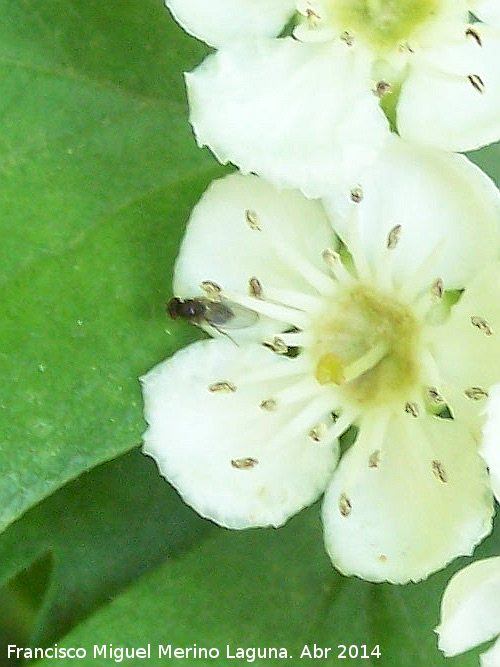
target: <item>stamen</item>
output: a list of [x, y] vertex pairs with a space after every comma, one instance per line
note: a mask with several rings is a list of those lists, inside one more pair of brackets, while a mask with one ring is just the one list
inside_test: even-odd
[[246, 458], [234, 459], [231, 460], [231, 466], [236, 469], [241, 470], [248, 470], [254, 468], [259, 463], [258, 459], [251, 457], [244, 457]]
[[210, 300], [218, 302], [221, 300], [221, 295], [222, 289], [220, 285], [213, 281], [209, 280], [204, 280], [200, 286]]
[[265, 341], [263, 344], [274, 352], [278, 354], [288, 354], [288, 347], [280, 337], [276, 336], [270, 341]]
[[350, 47], [353, 45], [354, 41], [354, 36], [350, 33], [348, 31], [344, 31], [340, 36], [341, 41], [343, 41], [346, 45]]
[[322, 423], [312, 428], [309, 432], [309, 437], [315, 442], [319, 442], [323, 439], [326, 434], [328, 430], [326, 424]]
[[345, 493], [340, 494], [339, 503], [339, 509], [340, 513], [343, 517], [347, 517], [351, 513], [352, 507], [351, 503], [349, 499]]
[[387, 238], [387, 249], [392, 250], [396, 247], [400, 239], [402, 227], [400, 224], [396, 224], [390, 231]]
[[249, 292], [250, 296], [259, 299], [263, 299], [263, 290], [261, 282], [255, 277], [251, 277], [249, 280]]
[[277, 407], [277, 400], [273, 398], [269, 398], [262, 401], [259, 405], [259, 407], [265, 411], [270, 412], [275, 411]]
[[307, 8], [306, 9], [306, 15], [308, 22], [310, 28], [314, 29], [318, 28], [319, 25], [321, 21], [321, 17], [320, 16], [316, 11], [309, 7]]
[[389, 82], [383, 81], [379, 81], [376, 85], [375, 91], [374, 91], [376, 96], [380, 98], [382, 98], [386, 95], [392, 92], [393, 89], [391, 84]]
[[433, 283], [431, 287], [431, 295], [437, 300], [441, 300], [443, 296], [444, 292], [444, 284], [442, 279], [441, 278], [437, 278]]
[[493, 329], [485, 319], [479, 316], [472, 316], [471, 321], [472, 325], [479, 329], [481, 331], [487, 336], [493, 335]]
[[475, 387], [470, 387], [466, 389], [464, 393], [465, 393], [466, 397], [472, 400], [477, 401], [481, 400], [488, 397], [488, 391], [484, 388], [477, 386], [473, 386]]
[[248, 209], [245, 212], [246, 221], [251, 230], [256, 231], [262, 231], [260, 226], [259, 221], [257, 214], [254, 210]]
[[442, 464], [438, 461], [433, 459], [432, 464], [432, 469], [437, 478], [442, 482], [445, 483], [448, 481], [448, 477], [444, 468]]
[[342, 283], [349, 284], [353, 283], [353, 277], [346, 268], [343, 263], [340, 254], [330, 248], [326, 248], [322, 253], [323, 259], [332, 272], [337, 281]]
[[234, 393], [236, 390], [236, 385], [230, 382], [226, 381], [220, 381], [212, 383], [208, 387], [208, 391], [212, 393], [216, 393], [220, 392], [227, 393]]
[[484, 82], [480, 76], [476, 74], [472, 74], [467, 77], [469, 81], [476, 91], [477, 90], [480, 94], [484, 94], [485, 86]]
[[381, 451], [378, 449], [373, 452], [372, 453], [369, 458], [368, 464], [370, 468], [378, 468], [380, 461]]
[[429, 387], [428, 390], [428, 394], [429, 398], [433, 404], [437, 406], [446, 404], [445, 403], [445, 401], [442, 395], [436, 387]]
[[476, 42], [478, 46], [482, 47], [482, 39], [479, 33], [476, 29], [472, 27], [468, 27], [465, 33], [466, 37], [472, 37]]
[[362, 201], [363, 197], [363, 191], [361, 187], [362, 186], [357, 186], [350, 191], [350, 196], [351, 200], [355, 203], [359, 203]]
[[415, 418], [419, 418], [420, 410], [418, 404], [414, 402], [407, 402], [405, 405], [405, 412], [411, 416]]

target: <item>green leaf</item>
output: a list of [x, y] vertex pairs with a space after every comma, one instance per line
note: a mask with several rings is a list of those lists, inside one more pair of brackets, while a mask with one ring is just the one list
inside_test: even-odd
[[[305, 646], [332, 647], [325, 664], [335, 664], [339, 645], [366, 647], [369, 654], [378, 644], [382, 658], [357, 659], [354, 664], [372, 665], [478, 667], [477, 651], [446, 661], [438, 651], [433, 629], [438, 622], [440, 597], [452, 569], [437, 574], [425, 583], [403, 587], [373, 584], [354, 578], [346, 578], [335, 572], [323, 550], [317, 505], [302, 513], [279, 530], [228, 531], [220, 529], [209, 539], [174, 562], [170, 562], [142, 578], [138, 583], [68, 635], [58, 646], [84, 647], [96, 667], [110, 664], [109, 646], [136, 648], [151, 645], [151, 659], [143, 663], [150, 665], [170, 664], [167, 659], [158, 657], [158, 646], [217, 648], [220, 652], [220, 660], [200, 660], [198, 664], [234, 665], [243, 663], [226, 656], [228, 643], [234, 656], [237, 647], [249, 648], [284, 647], [294, 659], [290, 664], [296, 664]], [[93, 657], [94, 646], [107, 645], [108, 657]], [[254, 665], [284, 664], [278, 660], [256, 659]], [[58, 666], [73, 664], [71, 660], [58, 659]], [[54, 661], [41, 661], [43, 667]]]
[[0, 0], [0, 79], [2, 83], [0, 154], [0, 232], [0, 298], [3, 314], [0, 336], [0, 373], [4, 380], [0, 394], [0, 530], [31, 506], [80, 473], [139, 444], [144, 427], [137, 377], [186, 341], [186, 328], [169, 327], [163, 310], [173, 262], [190, 209], [210, 180], [222, 171], [206, 153], [197, 149], [188, 124], [181, 71], [192, 68], [204, 55], [201, 45], [185, 35], [157, 0], [117, 0], [111, 4], [95, 0], [45, 0], [41, 3]]

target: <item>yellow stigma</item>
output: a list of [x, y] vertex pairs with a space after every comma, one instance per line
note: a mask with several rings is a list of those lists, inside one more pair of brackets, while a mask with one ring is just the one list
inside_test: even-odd
[[350, 398], [358, 403], [379, 405], [404, 396], [419, 380], [418, 352], [420, 336], [420, 325], [409, 307], [400, 303], [390, 294], [378, 291], [368, 286], [359, 284], [337, 295], [334, 302], [321, 314], [314, 326], [315, 340], [313, 351], [315, 358], [315, 377], [319, 384], [334, 384], [343, 388]]
[[437, 15], [441, 4], [441, 0], [330, 0], [329, 6], [329, 12], [332, 19], [339, 27], [355, 36], [358, 35], [373, 48], [382, 51], [388, 50], [408, 41], [414, 31], [423, 24]]

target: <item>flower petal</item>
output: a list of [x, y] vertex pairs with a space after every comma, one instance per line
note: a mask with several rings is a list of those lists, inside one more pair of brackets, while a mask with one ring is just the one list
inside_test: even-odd
[[295, 10], [295, 0], [235, 0], [178, 0], [167, 0], [167, 5], [176, 19], [187, 32], [215, 47], [256, 36], [263, 36], [273, 37], [278, 35]]
[[[460, 571], [452, 577], [444, 593], [441, 606], [441, 623], [436, 630], [439, 635], [439, 648], [448, 656], [453, 656], [491, 639], [500, 634], [500, 556], [475, 562]], [[491, 665], [499, 665], [494, 661]]]
[[433, 329], [432, 352], [443, 380], [450, 385], [455, 385], [463, 394], [465, 401], [465, 390], [475, 387], [482, 388], [487, 391], [491, 386], [500, 382], [500, 302], [498, 298], [500, 291], [500, 268], [497, 262], [486, 267], [484, 271], [479, 272], [475, 278], [466, 288], [458, 303], [452, 309], [449, 318], [442, 326]]
[[486, 409], [487, 418], [483, 430], [483, 439], [481, 445], [480, 452], [489, 468], [492, 487], [498, 502], [500, 502], [500, 385], [497, 385], [491, 389]]
[[[243, 528], [254, 526], [281, 525], [291, 516], [315, 500], [323, 492], [338, 459], [337, 445], [314, 442], [307, 434], [326, 409], [309, 396], [310, 404], [301, 400], [277, 405], [274, 411], [264, 410], [259, 404], [301, 379], [290, 373], [295, 360], [276, 356], [256, 344], [240, 348], [225, 340], [208, 340], [189, 346], [153, 369], [142, 379], [145, 402], [145, 415], [149, 425], [144, 437], [144, 451], [155, 459], [162, 473], [178, 490], [186, 502], [204, 516], [226, 527]], [[257, 371], [270, 371], [267, 383], [252, 381], [251, 375]], [[209, 391], [209, 386], [217, 382], [235, 383], [232, 389]]]
[[[245, 176], [236, 173], [212, 183], [192, 212], [175, 268], [174, 290], [181, 296], [188, 296], [198, 292], [200, 283], [208, 278], [228, 288], [247, 293], [249, 277], [257, 276], [264, 286], [269, 283], [278, 288], [290, 288], [309, 294], [315, 292], [293, 265], [293, 255], [289, 262], [279, 248], [287, 248], [327, 274], [320, 252], [333, 243], [334, 237], [328, 217], [319, 202], [307, 200], [299, 191], [280, 190], [254, 175]], [[262, 232], [251, 229], [247, 219], [247, 210], [257, 217]], [[269, 234], [278, 239], [278, 244], [272, 243]]]
[[442, 44], [425, 54], [425, 59], [417, 59], [402, 88], [397, 110], [398, 128], [402, 137], [410, 141], [429, 145], [451, 151], [462, 151], [471, 150], [498, 140], [500, 136], [500, 69], [498, 65], [500, 58], [500, 33], [482, 24], [473, 24], [474, 37], [465, 37], [451, 44]]
[[498, 667], [500, 664], [500, 639], [498, 639], [491, 648], [480, 656], [480, 661], [481, 667]]
[[368, 418], [362, 423], [358, 439], [343, 457], [326, 493], [323, 510], [326, 548], [335, 566], [345, 574], [359, 576], [368, 580], [398, 583], [421, 580], [459, 555], [470, 554], [473, 548], [491, 529], [492, 501], [484, 462], [477, 454], [476, 445], [461, 424], [424, 415], [417, 419], [404, 415], [391, 418], [384, 434], [377, 436], [375, 420], [367, 429]]
[[[330, 212], [334, 227], [353, 253], [364, 253], [373, 268], [379, 268], [381, 257], [386, 263], [389, 257], [384, 254], [390, 229], [401, 224], [400, 239], [395, 249], [389, 253], [393, 274], [398, 283], [418, 282], [423, 288], [439, 277], [443, 278], [445, 289], [461, 288], [473, 273], [489, 261], [498, 257], [500, 242], [500, 195], [494, 184], [483, 172], [464, 157], [409, 144], [394, 136], [377, 162], [376, 169], [368, 169], [359, 180], [364, 199], [359, 203], [352, 203], [347, 191], [336, 197], [325, 200], [326, 207]], [[426, 264], [426, 259], [434, 253], [434, 260]]]
[[341, 43], [305, 44], [288, 38], [272, 41], [261, 40], [209, 56], [200, 67], [186, 76], [191, 114], [191, 122], [200, 145], [208, 145], [221, 162], [233, 161], [244, 173], [255, 172], [281, 187], [300, 187], [308, 196], [315, 197], [325, 194], [333, 183], [353, 181], [361, 167], [372, 160], [389, 134], [387, 122], [370, 88], [370, 59]]

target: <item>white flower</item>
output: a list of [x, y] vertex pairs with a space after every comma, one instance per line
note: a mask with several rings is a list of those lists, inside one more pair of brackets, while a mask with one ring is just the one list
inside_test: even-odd
[[[327, 202], [329, 216], [319, 202], [307, 200], [298, 191], [280, 191], [255, 176], [233, 175], [212, 184], [193, 212], [175, 269], [174, 292], [181, 297], [203, 297], [202, 285], [216, 298], [219, 286], [229, 313], [217, 318], [217, 304], [208, 313], [218, 328], [206, 327], [217, 339], [195, 343], [153, 369], [143, 380], [146, 418], [145, 451], [155, 458], [162, 473], [197, 511], [226, 527], [279, 526], [326, 490], [323, 513], [326, 548], [334, 564], [343, 572], [376, 581], [404, 582], [423, 578], [459, 554], [467, 554], [491, 530], [492, 496], [486, 468], [477, 451], [481, 423], [480, 408], [490, 385], [500, 378], [500, 336], [488, 335], [492, 329], [500, 332], [500, 272], [497, 266], [499, 246], [499, 194], [489, 179], [463, 157], [409, 146], [394, 137], [376, 168], [366, 173], [358, 185]], [[354, 424], [359, 430], [355, 443], [339, 459], [339, 436]], [[332, 224], [346, 245], [336, 250]]]
[[486, 419], [483, 430], [483, 437], [480, 449], [480, 453], [484, 459], [489, 469], [491, 480], [493, 490], [497, 500], [500, 504], [500, 385], [497, 385], [490, 390], [490, 394], [486, 408]]
[[[280, 186], [301, 188], [309, 197], [324, 196], [332, 183], [343, 183], [357, 179], [359, 169], [373, 160], [389, 133], [383, 107], [394, 122], [396, 114], [398, 131], [405, 139], [453, 151], [469, 150], [500, 139], [500, 33], [497, 27], [479, 21], [470, 26], [468, 8], [486, 21], [500, 22], [497, 0], [219, 0], [167, 0], [171, 11], [188, 31], [220, 49], [192, 73], [186, 75], [192, 122], [199, 144], [209, 146], [221, 162], [233, 161], [244, 173], [255, 172]], [[298, 22], [291, 37], [275, 38], [293, 16]]]
[[436, 630], [439, 635], [439, 647], [448, 658], [492, 639], [498, 638], [491, 648], [480, 656], [481, 667], [500, 667], [500, 591], [500, 557], [494, 557], [473, 563], [459, 572], [450, 580], [443, 597], [441, 607], [441, 624]]

